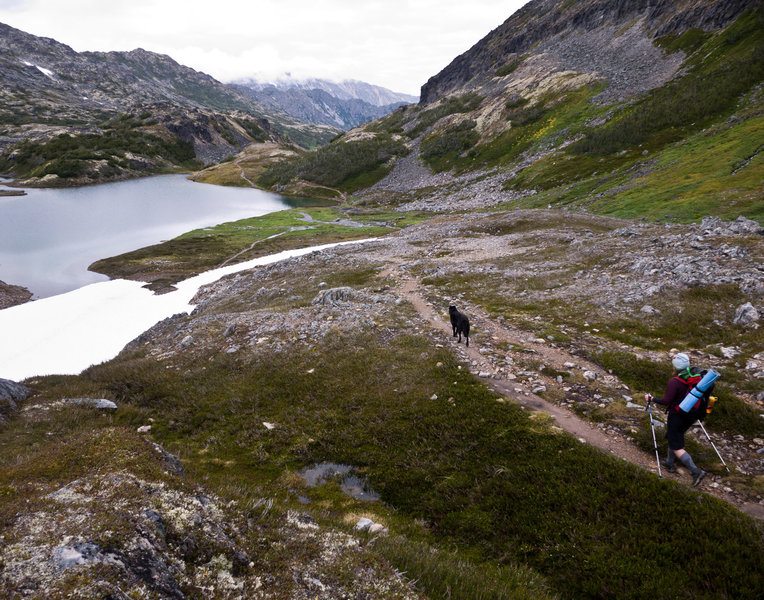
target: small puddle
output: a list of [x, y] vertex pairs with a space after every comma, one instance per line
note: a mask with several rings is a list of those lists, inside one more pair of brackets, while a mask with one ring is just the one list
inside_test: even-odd
[[343, 492], [354, 498], [364, 501], [375, 501], [380, 499], [379, 495], [367, 487], [366, 483], [360, 478], [352, 473], [353, 466], [327, 462], [318, 464], [299, 472], [306, 482], [309, 487], [315, 487], [323, 485], [330, 480], [334, 480], [338, 481]]

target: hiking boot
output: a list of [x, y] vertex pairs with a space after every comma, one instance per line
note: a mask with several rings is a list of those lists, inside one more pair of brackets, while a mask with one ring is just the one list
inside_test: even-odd
[[668, 462], [664, 460], [660, 462], [662, 467], [663, 466], [667, 472], [671, 473], [675, 473], [678, 471], [677, 470], [673, 462], [671, 463]]
[[707, 473], [703, 470], [699, 468], [698, 472], [693, 475], [693, 486], [698, 486]]

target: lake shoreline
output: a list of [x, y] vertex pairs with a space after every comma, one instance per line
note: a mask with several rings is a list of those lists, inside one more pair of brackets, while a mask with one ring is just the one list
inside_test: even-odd
[[[63, 189], [28, 189], [28, 195], [22, 199], [9, 198], [0, 204], [0, 221], [6, 224], [7, 235], [0, 239], [0, 279], [8, 285], [27, 289], [37, 299], [63, 293], [109, 277], [88, 269], [94, 262], [166, 241], [191, 231], [281, 210], [289, 206], [285, 198], [269, 191], [198, 185], [188, 178], [188, 174], [170, 174], [139, 178], [122, 182]], [[27, 298], [14, 288], [7, 304], [23, 302]]]

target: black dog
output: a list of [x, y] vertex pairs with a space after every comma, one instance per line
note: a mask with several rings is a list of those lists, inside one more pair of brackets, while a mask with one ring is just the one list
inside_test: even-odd
[[460, 343], [462, 334], [465, 336], [466, 346], [469, 346], [469, 338], [470, 324], [467, 316], [458, 311], [455, 306], [451, 305], [449, 308], [449, 313], [453, 331], [453, 337], [459, 336], [458, 342]]

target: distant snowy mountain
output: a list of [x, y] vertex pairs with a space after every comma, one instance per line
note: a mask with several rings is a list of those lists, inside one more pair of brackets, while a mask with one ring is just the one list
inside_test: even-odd
[[282, 110], [292, 116], [311, 123], [334, 126], [349, 129], [367, 121], [384, 116], [399, 106], [418, 102], [418, 97], [407, 94], [398, 93], [382, 87], [355, 80], [347, 80], [336, 82], [318, 78], [300, 79], [285, 76], [274, 80], [259, 79], [255, 77], [235, 80], [231, 84], [257, 101], [267, 106]]

